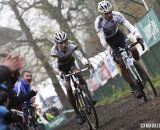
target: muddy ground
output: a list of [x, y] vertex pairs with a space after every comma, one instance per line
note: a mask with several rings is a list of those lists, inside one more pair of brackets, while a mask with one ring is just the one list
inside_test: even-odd
[[[157, 97], [148, 101], [147, 103], [143, 103], [141, 100], [135, 99], [136, 98], [132, 95], [131, 95], [117, 101], [113, 103], [108, 105], [102, 106], [96, 108], [98, 114], [99, 120], [99, 129], [97, 130], [145, 130], [146, 128], [144, 128], [143, 129], [140, 127], [141, 123], [159, 123], [159, 127], [160, 125], [160, 96]], [[72, 119], [67, 123], [66, 123], [55, 129], [53, 130], [89, 130], [87, 123], [85, 123], [82, 125], [77, 125], [72, 115]], [[160, 87], [157, 88], [158, 94], [160, 94]], [[150, 130], [150, 128], [148, 128], [146, 129], [149, 130]], [[160, 127], [156, 129], [160, 129]]]

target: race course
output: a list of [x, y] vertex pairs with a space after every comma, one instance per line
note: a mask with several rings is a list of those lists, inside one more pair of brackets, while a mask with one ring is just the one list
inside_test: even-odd
[[[152, 123], [156, 123], [156, 125], [159, 125], [159, 130], [160, 128], [160, 98], [159, 96], [154, 98], [155, 99], [150, 100], [146, 103], [144, 103], [140, 100], [136, 99], [133, 95], [129, 95], [129, 96], [122, 98], [117, 101], [112, 103], [113, 104], [109, 104], [102, 106], [100, 106], [96, 108], [98, 114], [99, 120], [99, 129], [97, 130], [145, 130], [146, 128], [141, 129], [143, 128], [140, 127], [146, 127], [143, 125], [149, 125]], [[62, 125], [55, 129], [53, 130], [89, 130], [89, 129], [86, 122], [82, 125], [80, 125], [76, 124], [75, 120], [73, 115], [72, 118], [69, 122]], [[160, 92], [160, 87], [157, 87], [158, 95]], [[147, 130], [149, 130], [152, 128], [147, 128]]]

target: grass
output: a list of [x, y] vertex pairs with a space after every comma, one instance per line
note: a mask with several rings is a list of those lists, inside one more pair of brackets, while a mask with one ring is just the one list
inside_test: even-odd
[[158, 86], [160, 86], [160, 75], [158, 76], [157, 76], [152, 80], [153, 84], [157, 87]]
[[[96, 103], [96, 106], [99, 106], [112, 103], [112, 102], [116, 101], [121, 98], [124, 97], [128, 96], [129, 94], [130, 96], [130, 89], [128, 86], [126, 87], [122, 90], [115, 90], [114, 94], [110, 97], [105, 97]], [[158, 76], [156, 76], [156, 77], [152, 79], [152, 81], [155, 87], [156, 87], [160, 86], [160, 75]]]

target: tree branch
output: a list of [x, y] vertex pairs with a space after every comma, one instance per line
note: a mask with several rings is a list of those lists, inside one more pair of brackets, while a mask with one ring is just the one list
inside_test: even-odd
[[46, 42], [53, 43], [51, 41], [45, 38], [43, 39], [35, 39], [32, 41], [33, 40], [17, 40], [14, 42], [20, 43], [33, 42], [33, 41], [37, 42]]

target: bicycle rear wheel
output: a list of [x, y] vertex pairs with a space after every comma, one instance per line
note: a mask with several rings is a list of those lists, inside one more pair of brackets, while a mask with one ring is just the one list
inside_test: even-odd
[[146, 100], [145, 98], [144, 96], [144, 101], [147, 101], [148, 99], [152, 99], [157, 96], [158, 96], [157, 92], [154, 85], [153, 84], [149, 76], [143, 68], [139, 63], [136, 62], [134, 63], [136, 68], [139, 73], [140, 76], [142, 80], [142, 84], [144, 88], [143, 87], [144, 94], [145, 92]]

